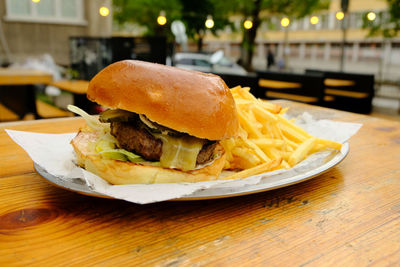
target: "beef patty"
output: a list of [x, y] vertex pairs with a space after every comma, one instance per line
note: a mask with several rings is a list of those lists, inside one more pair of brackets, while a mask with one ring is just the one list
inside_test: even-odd
[[[159, 161], [162, 153], [162, 141], [153, 136], [146, 127], [140, 120], [137, 120], [129, 122], [111, 122], [111, 133], [118, 141], [120, 147], [128, 151], [131, 151], [142, 156], [144, 159], [152, 161]], [[196, 163], [201, 164], [205, 163], [211, 160], [213, 156], [217, 143], [212, 141], [207, 141], [203, 146], [197, 157]]]

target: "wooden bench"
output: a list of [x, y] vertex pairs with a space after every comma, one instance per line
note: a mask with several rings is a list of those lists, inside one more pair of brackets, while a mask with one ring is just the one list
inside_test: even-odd
[[367, 114], [371, 112], [372, 108], [372, 99], [374, 95], [374, 75], [354, 73], [350, 73], [329, 71], [323, 71], [310, 69], [306, 69], [306, 74], [322, 74], [324, 78], [324, 94], [330, 97], [329, 101], [325, 100], [323, 105], [327, 107], [349, 111], [354, 112]]
[[74, 104], [89, 113], [92, 114], [98, 113], [97, 109], [98, 105], [95, 103], [87, 99], [86, 94], [88, 89], [89, 83], [89, 81], [83, 80], [62, 80], [54, 82], [51, 85], [56, 87], [62, 90], [72, 93], [73, 95], [74, 101], [73, 99]]
[[5, 106], [0, 103], [0, 122], [7, 121], [14, 121], [19, 119], [19, 116], [14, 112]]
[[66, 111], [65, 111], [57, 107], [44, 102], [39, 100], [36, 100], [36, 106], [38, 115], [42, 118], [50, 118], [67, 117], [71, 117], [75, 115], [72, 112]]
[[257, 91], [258, 85], [258, 78], [256, 74], [254, 73], [249, 73], [246, 75], [231, 74], [227, 74], [215, 73], [217, 75], [221, 77], [225, 82], [229, 88], [232, 88], [241, 85], [239, 86], [246, 87], [250, 87], [252, 94], [258, 97], [256, 94], [257, 94], [258, 90]]
[[51, 85], [63, 90], [70, 92], [74, 94], [82, 95], [86, 95], [87, 90], [88, 88], [89, 82], [84, 80], [59, 80], [61, 81], [56, 81], [50, 84]]
[[264, 71], [257, 72], [258, 80], [257, 96], [262, 98], [273, 99], [284, 99], [296, 101], [311, 104], [319, 105], [323, 103], [324, 94], [323, 89], [324, 87], [322, 74], [297, 74], [280, 72]]
[[[36, 100], [36, 105], [37, 113], [39, 116], [39, 118], [51, 118], [66, 117], [70, 117], [74, 116], [74, 114], [70, 112], [66, 111], [54, 106], [39, 100]], [[25, 114], [22, 118], [17, 114], [10, 109], [0, 103], [0, 122], [12, 121], [21, 120], [31, 120], [35, 119], [35, 115], [34, 117], [33, 114], [29, 113]]]

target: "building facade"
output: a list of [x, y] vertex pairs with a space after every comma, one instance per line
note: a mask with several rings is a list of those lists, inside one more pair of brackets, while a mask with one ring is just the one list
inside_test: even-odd
[[[284, 58], [286, 54], [289, 59], [289, 67], [293, 69], [322, 68], [336, 70], [340, 68], [341, 48], [343, 40], [343, 32], [342, 28], [344, 21], [337, 18], [337, 13], [341, 11], [340, 0], [331, 0], [329, 9], [298, 20], [292, 19], [288, 27], [281, 26], [282, 17], [271, 17], [259, 27], [256, 42], [256, 51], [254, 55], [253, 62], [255, 68], [262, 69], [266, 67], [266, 57], [267, 49], [272, 49], [277, 60]], [[368, 37], [368, 30], [362, 28], [365, 18], [369, 12], [373, 12], [376, 16], [373, 23], [378, 23], [378, 20], [387, 15], [387, 5], [385, 0], [350, 0], [348, 14], [346, 18], [347, 24], [345, 48], [345, 62], [344, 71], [359, 71], [370, 73], [379, 74], [382, 79], [400, 79], [400, 37], [388, 39], [380, 37]], [[208, 35], [205, 42], [208, 50], [224, 49], [226, 53], [233, 58], [238, 58], [240, 54], [241, 33], [226, 31], [220, 33], [218, 37]], [[310, 21], [312, 16], [318, 17], [314, 24]], [[236, 18], [235, 23], [240, 26], [240, 18]]]
[[99, 11], [100, 7], [104, 6], [111, 10], [112, 0], [0, 0], [0, 65], [21, 61], [31, 56], [39, 56], [45, 54], [50, 54], [57, 64], [67, 66], [70, 62], [69, 38], [75, 36], [102, 37], [109, 37], [112, 33], [112, 18], [111, 13], [107, 16], [100, 16]]

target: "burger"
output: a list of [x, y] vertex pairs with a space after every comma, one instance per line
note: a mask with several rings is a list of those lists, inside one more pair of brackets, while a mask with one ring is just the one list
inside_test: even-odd
[[235, 103], [228, 87], [219, 76], [157, 64], [133, 60], [124, 60], [110, 65], [97, 74], [90, 82], [87, 93], [88, 99], [108, 108], [97, 117], [90, 116], [75, 107], [70, 109], [85, 117], [89, 127], [82, 128], [71, 142], [75, 152], [78, 165], [108, 181], [112, 184], [138, 184], [206, 181], [218, 179], [225, 163], [225, 151], [218, 141], [237, 136], [239, 127]]

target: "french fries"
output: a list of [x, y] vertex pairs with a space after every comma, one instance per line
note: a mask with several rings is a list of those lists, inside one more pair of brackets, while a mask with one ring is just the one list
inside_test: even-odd
[[280, 162], [281, 161], [272, 160], [267, 163], [263, 163], [254, 167], [247, 169], [241, 171], [233, 174], [222, 179], [224, 179], [228, 180], [233, 179], [240, 179], [245, 178], [250, 176], [259, 174], [270, 170], [279, 166]]
[[220, 141], [227, 153], [225, 169], [234, 170], [240, 169], [241, 171], [226, 178], [227, 179], [234, 179], [243, 178], [260, 173], [282, 168], [289, 169], [304, 159], [309, 155], [316, 152], [327, 149], [331, 149], [340, 150], [341, 144], [333, 141], [321, 139], [312, 136], [304, 130], [283, 116], [288, 109], [267, 101], [255, 98], [250, 92], [250, 88], [237, 86], [230, 90], [235, 100], [237, 108], [240, 126], [239, 137]]

